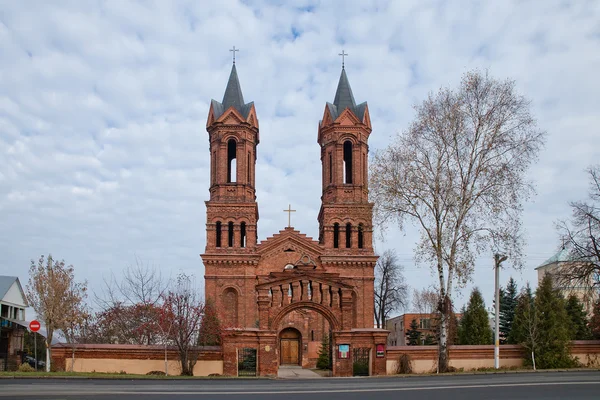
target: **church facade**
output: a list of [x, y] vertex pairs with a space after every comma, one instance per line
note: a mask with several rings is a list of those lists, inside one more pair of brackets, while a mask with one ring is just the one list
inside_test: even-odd
[[216, 307], [224, 328], [223, 347], [225, 375], [241, 375], [248, 365], [255, 365], [255, 374], [263, 376], [276, 375], [279, 367], [286, 364], [314, 368], [323, 343], [329, 343], [330, 366], [334, 376], [386, 374], [385, 346], [388, 331], [373, 328], [374, 268], [377, 259], [372, 246], [372, 204], [368, 200], [368, 139], [372, 129], [367, 103], [356, 104], [346, 73], [343, 67], [333, 103], [326, 103], [317, 134], [317, 141], [321, 149], [322, 177], [322, 203], [318, 217], [319, 237], [315, 240], [289, 226], [259, 243], [257, 239], [258, 209], [255, 192], [255, 171], [257, 148], [260, 139], [257, 112], [253, 102], [245, 103], [234, 62], [222, 102], [211, 100], [207, 124], [210, 147], [210, 197], [206, 204], [206, 250], [201, 256], [205, 267], [205, 295]]

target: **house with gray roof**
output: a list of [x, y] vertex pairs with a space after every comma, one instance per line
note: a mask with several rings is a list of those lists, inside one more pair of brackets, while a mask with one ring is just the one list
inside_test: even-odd
[[24, 340], [24, 333], [27, 325], [25, 321], [25, 312], [27, 305], [26, 297], [18, 277], [10, 276], [0, 276], [0, 370], [15, 369], [20, 363], [23, 350]]

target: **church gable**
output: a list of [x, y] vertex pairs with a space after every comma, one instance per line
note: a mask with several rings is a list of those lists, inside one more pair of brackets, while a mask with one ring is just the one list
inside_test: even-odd
[[246, 121], [244, 119], [242, 116], [234, 107], [231, 107], [222, 114], [217, 120], [217, 121], [226, 125], [238, 125]]
[[258, 120], [255, 109], [254, 105], [252, 105], [250, 110], [248, 114], [248, 117], [246, 121], [253, 127], [258, 129]]
[[342, 126], [353, 126], [357, 124], [360, 124], [361, 122], [350, 109], [346, 108], [336, 120], [335, 122]]
[[313, 265], [317, 268], [320, 267], [320, 257], [322, 253], [322, 248], [318, 243], [305, 235], [291, 228], [287, 228], [283, 230], [262, 242], [257, 246], [257, 253], [261, 258], [260, 262], [268, 271], [282, 271], [287, 264], [298, 265]]

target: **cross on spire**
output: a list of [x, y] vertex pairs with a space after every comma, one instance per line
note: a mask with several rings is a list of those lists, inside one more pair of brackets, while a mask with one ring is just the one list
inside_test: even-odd
[[233, 53], [233, 64], [235, 64], [235, 53], [240, 51], [238, 50], [240, 49], [236, 49], [234, 45], [233, 48], [229, 50], [229, 51]]
[[291, 207], [291, 205], [288, 205], [288, 209], [283, 211], [288, 213], [288, 228], [291, 228], [291, 214], [292, 212], [296, 212], [296, 210], [292, 210]]
[[349, 53], [345, 53], [343, 49], [342, 52], [338, 54], [338, 55], [342, 57], [342, 67], [344, 70], [345, 62], [345, 56], [349, 55], [347, 54]]

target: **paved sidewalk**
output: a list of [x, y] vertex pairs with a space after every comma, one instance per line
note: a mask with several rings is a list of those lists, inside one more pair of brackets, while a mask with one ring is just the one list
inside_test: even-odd
[[278, 370], [278, 378], [291, 379], [308, 379], [321, 378], [320, 375], [314, 372], [309, 369], [304, 369], [299, 366], [280, 366]]

